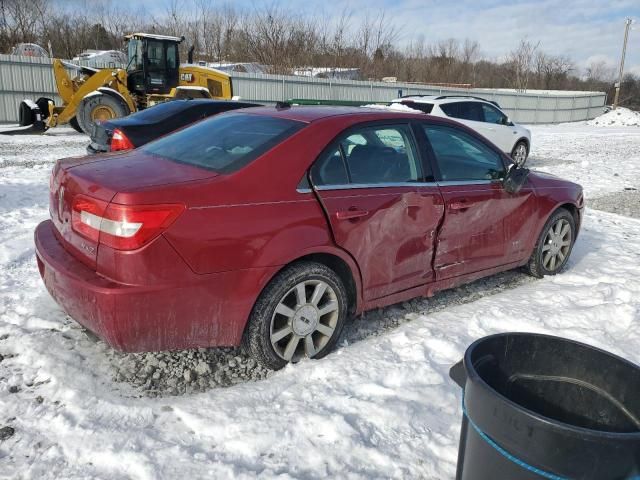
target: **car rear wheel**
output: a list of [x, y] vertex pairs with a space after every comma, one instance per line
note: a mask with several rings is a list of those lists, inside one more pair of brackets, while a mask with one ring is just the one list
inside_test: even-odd
[[540, 278], [547, 275], [554, 275], [559, 272], [567, 263], [575, 241], [576, 226], [574, 217], [568, 210], [561, 208], [554, 212], [544, 226], [532, 255], [526, 267], [527, 272], [531, 275]]
[[528, 148], [526, 142], [520, 140], [514, 147], [511, 154], [511, 158], [518, 167], [522, 167], [526, 162], [528, 155]]
[[97, 121], [105, 121], [110, 119], [123, 117], [131, 113], [127, 104], [122, 100], [111, 95], [98, 92], [94, 92], [84, 97], [77, 108], [76, 115], [80, 128], [88, 135], [92, 135], [94, 126]]
[[290, 362], [296, 362], [305, 357], [312, 358], [321, 358], [331, 351], [340, 336], [348, 311], [348, 304], [346, 290], [343, 283], [337, 274], [325, 265], [314, 262], [300, 262], [284, 269], [270, 282], [261, 294], [252, 312], [245, 334], [244, 343], [250, 354], [263, 365], [272, 369], [280, 369]]

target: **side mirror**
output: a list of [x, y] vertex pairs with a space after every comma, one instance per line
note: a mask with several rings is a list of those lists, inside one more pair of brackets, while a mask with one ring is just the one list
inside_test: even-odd
[[518, 192], [526, 182], [530, 170], [526, 168], [519, 168], [514, 165], [508, 171], [506, 176], [503, 181], [503, 188], [509, 193], [513, 194]]

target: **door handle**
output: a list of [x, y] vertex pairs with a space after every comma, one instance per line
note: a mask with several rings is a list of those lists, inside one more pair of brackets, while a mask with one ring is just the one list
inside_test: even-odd
[[463, 211], [469, 208], [469, 204], [465, 201], [467, 200], [461, 200], [463, 201], [455, 202], [451, 202], [449, 205], [449, 210], [454, 211]]
[[355, 207], [351, 207], [350, 209], [342, 211], [338, 211], [336, 214], [336, 218], [339, 220], [347, 220], [354, 219], [366, 216], [370, 213], [365, 210], [359, 209]]

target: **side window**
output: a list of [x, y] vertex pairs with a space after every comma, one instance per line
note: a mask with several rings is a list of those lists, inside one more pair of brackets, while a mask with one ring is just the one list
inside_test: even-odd
[[461, 102], [460, 105], [460, 117], [458, 118], [474, 121], [482, 122], [484, 119], [482, 108], [482, 104], [475, 102]]
[[173, 69], [177, 68], [177, 46], [175, 45], [167, 45], [167, 68], [169, 69]]
[[164, 60], [165, 56], [164, 53], [164, 47], [162, 43], [158, 41], [148, 41], [147, 46], [147, 56], [149, 65], [157, 67], [164, 68]]
[[441, 110], [448, 116], [454, 118], [462, 118], [460, 108], [461, 102], [454, 102], [440, 105]]
[[404, 136], [398, 129], [393, 128], [391, 129], [385, 129], [375, 130], [375, 134], [380, 141], [386, 146], [402, 152], [406, 154], [407, 146], [407, 142]]
[[505, 168], [501, 156], [496, 152], [479, 140], [466, 133], [451, 127], [423, 124], [423, 128], [434, 153], [440, 172], [441, 180], [448, 181], [481, 180], [490, 180], [502, 178], [505, 172]]
[[345, 155], [349, 156], [355, 147], [361, 145], [366, 145], [367, 141], [361, 134], [357, 133], [348, 136], [339, 142], [341, 146]]
[[[410, 131], [407, 126], [394, 126], [392, 127], [369, 127], [358, 131], [358, 138], [363, 138], [366, 143], [359, 143], [348, 151], [344, 150], [345, 159], [351, 183], [358, 184], [398, 183], [415, 182], [421, 178], [416, 151], [412, 141]], [[356, 136], [352, 134], [348, 139]]]
[[325, 154], [318, 159], [313, 166], [311, 172], [311, 176], [314, 184], [318, 186], [331, 185], [344, 185], [349, 183], [349, 179], [342, 154], [342, 147], [338, 146]]
[[356, 130], [352, 130], [338, 141], [338, 146], [332, 149], [320, 158], [312, 167], [311, 174], [315, 185], [372, 184], [418, 182], [422, 179], [418, 156], [414, 145], [409, 127], [403, 126], [366, 127]]
[[491, 106], [486, 104], [482, 104], [482, 107], [484, 115], [484, 121], [490, 123], [504, 125], [506, 124], [506, 116], [501, 112], [495, 108]]

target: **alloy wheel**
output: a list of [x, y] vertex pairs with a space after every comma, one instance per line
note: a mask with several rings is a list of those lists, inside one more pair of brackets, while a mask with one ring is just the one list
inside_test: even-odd
[[549, 272], [553, 272], [559, 269], [564, 263], [571, 247], [572, 237], [572, 231], [570, 223], [564, 218], [559, 218], [549, 229], [544, 239], [544, 243], [542, 249], [542, 263], [544, 268]]
[[306, 280], [297, 284], [282, 297], [276, 307], [271, 319], [270, 330], [270, 342], [276, 354], [287, 362], [297, 361], [304, 356], [312, 358], [325, 348], [334, 334], [338, 322], [339, 312], [338, 298], [333, 288], [327, 283], [321, 280]]
[[517, 166], [521, 167], [525, 163], [527, 156], [527, 146], [523, 143], [519, 143], [516, 147], [513, 153], [512, 157]]

